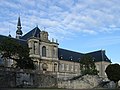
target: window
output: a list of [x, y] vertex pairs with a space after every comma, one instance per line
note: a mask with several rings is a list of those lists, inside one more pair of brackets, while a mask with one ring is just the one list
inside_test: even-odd
[[61, 61], [63, 58], [63, 56], [61, 54], [60, 57]]
[[61, 64], [61, 70], [64, 70], [64, 64]]
[[100, 68], [98, 64], [97, 63], [96, 68], [99, 72], [99, 68]]
[[70, 70], [69, 69], [69, 65], [67, 63], [66, 67], [66, 71]]
[[71, 65], [71, 71], [73, 71], [73, 65]]
[[58, 64], [54, 63], [54, 71], [57, 71], [57, 65]]
[[42, 56], [45, 57], [46, 57], [46, 47], [44, 45], [42, 48]]
[[33, 53], [36, 54], [37, 54], [37, 41], [34, 41], [33, 48]]
[[37, 44], [39, 43], [35, 42], [34, 42], [34, 54], [38, 54], [38, 48], [37, 50], [38, 46]]
[[78, 66], [75, 66], [75, 72], [77, 72], [78, 68]]
[[35, 42], [33, 45], [33, 52], [35, 55]]
[[54, 58], [56, 53], [55, 52], [55, 48], [53, 48], [53, 56]]
[[53, 52], [54, 57], [57, 57], [57, 51], [56, 53], [57, 49], [54, 45]]
[[42, 64], [43, 71], [47, 71], [48, 67], [49, 66], [45, 63]]

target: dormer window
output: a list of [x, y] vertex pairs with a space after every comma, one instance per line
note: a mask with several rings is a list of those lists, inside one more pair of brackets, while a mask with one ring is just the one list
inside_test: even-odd
[[70, 60], [74, 60], [71, 58], [73, 58], [71, 55]]
[[81, 59], [82, 58], [78, 58], [79, 63]]
[[61, 54], [60, 57], [61, 61], [63, 58], [63, 56]]
[[45, 57], [46, 57], [46, 47], [44, 45], [42, 48], [42, 56]]
[[93, 61], [95, 61], [95, 57], [93, 57]]

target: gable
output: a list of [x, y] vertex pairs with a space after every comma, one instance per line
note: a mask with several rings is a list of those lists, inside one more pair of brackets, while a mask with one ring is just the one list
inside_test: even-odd
[[21, 39], [26, 40], [27, 40], [32, 37], [40, 38], [40, 32], [41, 32], [39, 28], [37, 27], [34, 28], [34, 29], [27, 33], [23, 36], [22, 35]]

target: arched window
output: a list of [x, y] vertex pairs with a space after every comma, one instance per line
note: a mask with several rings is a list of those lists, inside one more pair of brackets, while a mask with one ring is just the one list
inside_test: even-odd
[[45, 57], [46, 57], [46, 47], [44, 45], [42, 48], [42, 56]]

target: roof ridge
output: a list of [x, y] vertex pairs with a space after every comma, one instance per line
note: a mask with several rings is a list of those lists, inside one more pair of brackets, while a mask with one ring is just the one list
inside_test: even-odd
[[100, 49], [102, 50], [92, 51], [88, 53], [85, 54], [87, 54], [99, 52], [103, 51], [105, 50]]
[[38, 27], [33, 28], [35, 29], [34, 33], [33, 34], [33, 38], [35, 35]]
[[68, 51], [75, 53], [81, 54], [85, 54], [83, 53], [82, 53], [70, 50], [61, 48], [58, 49], [60, 49]]

